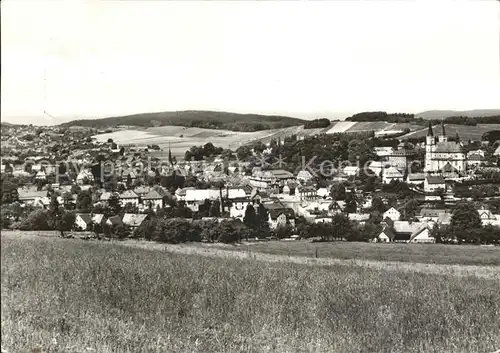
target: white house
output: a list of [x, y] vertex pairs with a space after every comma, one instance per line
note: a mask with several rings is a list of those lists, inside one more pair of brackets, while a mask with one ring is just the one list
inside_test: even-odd
[[294, 210], [281, 204], [275, 203], [268, 204], [264, 204], [269, 214], [269, 218], [268, 222], [271, 229], [275, 229], [281, 226], [290, 225], [295, 227], [295, 215]]
[[377, 237], [380, 242], [390, 242], [413, 243], [434, 243], [435, 239], [430, 234], [429, 224], [423, 222], [419, 222], [397, 221], [393, 222], [390, 220], [385, 220], [383, 223], [384, 228]]
[[382, 179], [383, 183], [388, 184], [392, 181], [395, 180], [404, 181], [404, 175], [396, 168], [394, 167], [390, 167], [385, 169], [382, 171]]
[[347, 166], [343, 169], [343, 173], [348, 176], [354, 176], [358, 174], [360, 168], [356, 166]]
[[229, 209], [231, 219], [232, 218], [237, 218], [241, 220], [242, 222], [244, 219], [245, 213], [248, 206], [248, 205], [252, 203], [250, 199], [246, 197], [242, 198], [240, 198], [231, 200], [231, 205]]
[[399, 221], [401, 214], [398, 210], [393, 207], [390, 208], [390, 209], [383, 213], [383, 219], [389, 218], [393, 221]]
[[490, 210], [484, 209], [479, 209], [478, 212], [480, 216], [481, 220], [483, 226], [489, 225], [496, 226], [500, 226], [500, 215], [496, 215], [491, 212]]
[[144, 207], [150, 207], [154, 209], [163, 207], [163, 196], [155, 190], [153, 188], [151, 191], [146, 194], [142, 197]]
[[91, 183], [94, 181], [94, 177], [90, 170], [85, 169], [81, 171], [80, 172], [77, 176], [76, 180], [77, 184], [82, 185], [87, 183]]
[[435, 192], [440, 189], [445, 190], [446, 187], [444, 178], [441, 176], [432, 176], [430, 175], [425, 178], [424, 183], [424, 191], [427, 192]]
[[135, 206], [138, 206], [139, 204], [139, 197], [134, 191], [130, 190], [126, 190], [120, 194], [120, 203], [123, 207], [124, 206], [129, 203]]
[[296, 179], [299, 181], [303, 182], [307, 182], [313, 179], [313, 177], [309, 171], [305, 170], [301, 170], [297, 175]]

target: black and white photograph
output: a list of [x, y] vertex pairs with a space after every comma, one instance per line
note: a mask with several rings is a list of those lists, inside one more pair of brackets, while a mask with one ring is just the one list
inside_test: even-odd
[[1, 2], [1, 353], [500, 353], [500, 0], [311, 0], [307, 1], [245, 0], [5, 0]]

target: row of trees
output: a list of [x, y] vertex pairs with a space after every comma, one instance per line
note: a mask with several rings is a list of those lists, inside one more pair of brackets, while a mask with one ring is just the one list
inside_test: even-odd
[[489, 225], [483, 226], [479, 213], [474, 204], [466, 202], [459, 203], [454, 211], [449, 225], [436, 227], [433, 229], [432, 234], [435, 238], [437, 243], [461, 243], [484, 244], [500, 244], [500, 228]]

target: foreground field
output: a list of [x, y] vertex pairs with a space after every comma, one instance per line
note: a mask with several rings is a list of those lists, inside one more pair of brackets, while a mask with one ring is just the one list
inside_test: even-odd
[[158, 251], [152, 251], [108, 243], [35, 237], [17, 238], [2, 236], [2, 348], [10, 352], [22, 352], [40, 348], [44, 352], [340, 352], [475, 352], [488, 353], [500, 348], [500, 281], [477, 278], [374, 270], [354, 266], [336, 266], [322, 267], [179, 255]]

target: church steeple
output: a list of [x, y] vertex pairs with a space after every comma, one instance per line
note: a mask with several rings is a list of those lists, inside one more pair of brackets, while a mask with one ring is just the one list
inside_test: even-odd
[[429, 122], [428, 129], [427, 137], [428, 136], [434, 136], [432, 128], [432, 126], [431, 122]]
[[445, 130], [444, 119], [441, 123], [441, 127], [442, 133], [441, 131], [442, 136], [446, 136]]
[[456, 143], [458, 144], [460, 140], [459, 139], [459, 135], [457, 130], [456, 135]]

